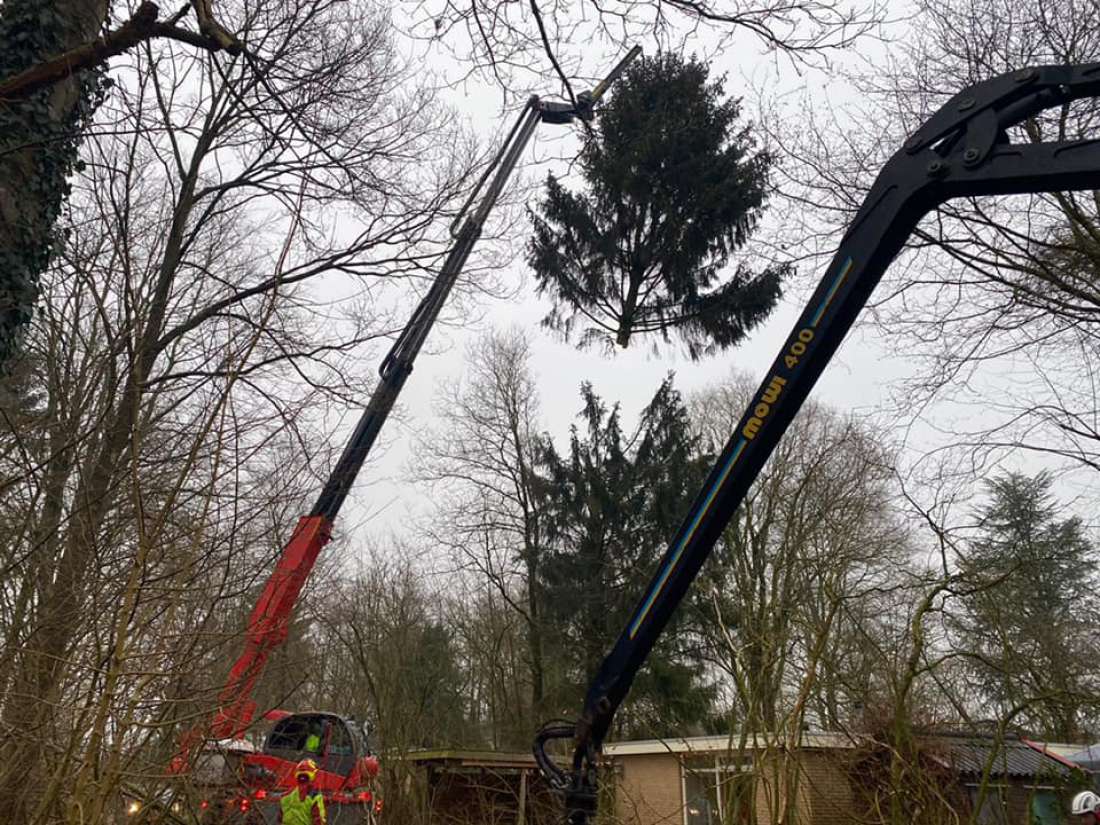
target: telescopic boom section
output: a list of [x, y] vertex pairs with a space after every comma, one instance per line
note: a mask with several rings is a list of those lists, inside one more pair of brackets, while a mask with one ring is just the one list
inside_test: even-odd
[[[255, 716], [254, 687], [272, 651], [285, 643], [294, 606], [323, 546], [329, 541], [334, 521], [412, 369], [417, 356], [482, 231], [483, 226], [539, 123], [568, 124], [576, 119], [591, 120], [594, 105], [641, 49], [636, 46], [593, 91], [579, 94], [576, 105], [530, 97], [502, 145], [452, 223], [453, 246], [433, 284], [381, 365], [379, 382], [352, 435], [309, 514], [301, 518], [249, 618], [244, 650], [232, 667], [210, 731], [218, 739], [240, 737]], [[181, 750], [173, 762], [174, 771], [184, 770], [191, 750], [206, 736], [201, 729], [192, 729], [181, 738]]]
[[[715, 464], [628, 623], [590, 685], [580, 717], [573, 725], [549, 724], [535, 740], [535, 756], [551, 784], [565, 794], [568, 819], [574, 825], [585, 823], [596, 806], [596, 760], [614, 715], [642, 664], [753, 482], [871, 294], [878, 281], [925, 213], [952, 197], [1100, 188], [1100, 140], [1018, 145], [1010, 143], [1006, 130], [1038, 112], [1076, 99], [1100, 95], [1100, 64], [1029, 68], [966, 88], [929, 119], [886, 164], [841, 242], [826, 272]], [[544, 753], [547, 741], [571, 738], [573, 748], [572, 771], [560, 770]]]

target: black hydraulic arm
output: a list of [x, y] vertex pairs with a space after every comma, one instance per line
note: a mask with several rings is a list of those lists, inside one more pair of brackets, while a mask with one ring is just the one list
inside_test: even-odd
[[[481, 233], [486, 220], [539, 123], [566, 124], [578, 119], [588, 121], [593, 117], [595, 104], [641, 50], [636, 45], [593, 90], [579, 93], [576, 104], [542, 100], [534, 95], [528, 100], [493, 160], [484, 172], [449, 228], [454, 244], [432, 286], [414, 311], [408, 323], [381, 364], [380, 380], [351, 437], [309, 515], [326, 517], [331, 524], [336, 517], [413, 367], [415, 359]], [[487, 180], [489, 185], [476, 209], [470, 210]]]
[[[923, 215], [948, 199], [961, 196], [1100, 189], [1100, 139], [1056, 143], [1012, 144], [1006, 130], [1043, 110], [1081, 98], [1100, 96], [1099, 64], [1035, 67], [1003, 75], [963, 90], [931, 117], [884, 166], [837, 250], [825, 274], [715, 464], [628, 623], [589, 686], [580, 718], [574, 724], [547, 724], [536, 737], [534, 753], [550, 784], [564, 793], [568, 819], [574, 825], [585, 823], [596, 806], [596, 760], [614, 715], [642, 664], [749, 488], [868, 299], [872, 291]], [[562, 770], [544, 752], [548, 740], [572, 739], [572, 770]]]

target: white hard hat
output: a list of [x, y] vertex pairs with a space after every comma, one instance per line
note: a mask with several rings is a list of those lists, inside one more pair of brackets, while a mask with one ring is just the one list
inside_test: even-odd
[[1074, 796], [1071, 805], [1071, 814], [1076, 816], [1100, 811], [1100, 796], [1091, 791], [1082, 791]]

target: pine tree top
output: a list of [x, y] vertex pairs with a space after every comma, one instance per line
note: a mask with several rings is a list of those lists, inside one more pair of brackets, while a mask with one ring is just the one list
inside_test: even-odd
[[543, 323], [570, 338], [576, 331], [581, 345], [597, 343], [627, 347], [634, 336], [655, 333], [665, 342], [677, 337], [693, 359], [732, 346], [767, 316], [781, 295], [781, 282], [790, 272], [783, 264], [757, 269], [740, 260], [728, 269], [732, 255], [748, 241], [764, 210], [769, 172], [775, 159], [765, 151], [757, 151], [751, 126], [740, 124], [740, 100], [725, 96], [723, 79], [710, 80], [707, 64], [668, 52], [634, 62], [617, 85], [579, 156], [584, 192], [572, 192], [550, 174], [545, 198], [531, 215], [535, 233], [528, 247], [528, 262], [535, 272], [540, 292], [550, 295], [555, 304]]

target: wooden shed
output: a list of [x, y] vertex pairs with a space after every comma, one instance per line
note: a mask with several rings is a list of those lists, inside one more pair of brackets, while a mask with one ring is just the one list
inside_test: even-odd
[[562, 804], [544, 782], [531, 754], [461, 750], [415, 751], [407, 755], [418, 779], [423, 800], [422, 818], [426, 825], [560, 825]]

